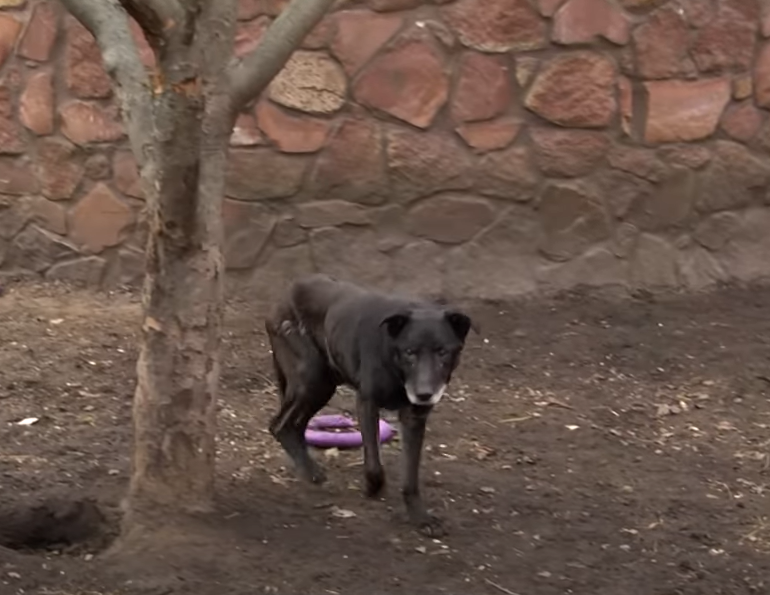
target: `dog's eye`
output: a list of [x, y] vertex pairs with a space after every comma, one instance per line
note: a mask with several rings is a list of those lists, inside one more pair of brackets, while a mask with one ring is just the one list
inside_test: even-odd
[[414, 349], [406, 349], [405, 351], [405, 355], [409, 357], [411, 357], [415, 355], [416, 353]]
[[445, 357], [448, 353], [446, 349], [441, 348], [437, 350], [437, 355], [440, 357]]

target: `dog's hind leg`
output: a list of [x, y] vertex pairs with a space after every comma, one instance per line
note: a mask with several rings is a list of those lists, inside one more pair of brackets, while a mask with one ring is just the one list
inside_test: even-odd
[[326, 478], [324, 472], [309, 454], [305, 438], [305, 432], [310, 419], [327, 404], [333, 395], [336, 388], [333, 377], [322, 356], [310, 339], [302, 334], [292, 321], [284, 321], [278, 326], [268, 323], [267, 328], [272, 349], [280, 397], [280, 409], [271, 422], [270, 427], [271, 434], [277, 439], [294, 463], [298, 474], [302, 479], [315, 483], [322, 483]]

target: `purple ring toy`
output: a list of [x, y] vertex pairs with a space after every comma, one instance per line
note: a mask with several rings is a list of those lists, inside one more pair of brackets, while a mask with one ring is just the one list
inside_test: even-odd
[[[342, 449], [357, 448], [362, 446], [363, 440], [360, 432], [333, 432], [323, 431], [323, 428], [342, 429], [355, 427], [355, 421], [343, 415], [323, 415], [312, 418], [305, 433], [306, 443], [321, 448], [330, 448], [334, 447]], [[380, 443], [384, 443], [393, 438], [395, 431], [393, 427], [384, 420], [379, 419], [379, 433]]]

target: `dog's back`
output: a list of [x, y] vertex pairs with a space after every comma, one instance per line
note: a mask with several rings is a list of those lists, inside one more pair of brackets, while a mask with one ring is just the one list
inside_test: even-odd
[[293, 282], [289, 294], [289, 300], [294, 318], [310, 335], [321, 350], [325, 351], [329, 342], [346, 347], [343, 351], [350, 355], [357, 352], [353, 345], [362, 339], [367, 343], [375, 338], [380, 322], [388, 315], [400, 310], [417, 307], [426, 303], [404, 296], [389, 294], [365, 288], [350, 282], [339, 280], [324, 274], [313, 274]]

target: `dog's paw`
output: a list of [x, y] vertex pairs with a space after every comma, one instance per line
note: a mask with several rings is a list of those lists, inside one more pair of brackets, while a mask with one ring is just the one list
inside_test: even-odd
[[327, 479], [327, 476], [324, 470], [318, 465], [314, 463], [314, 464], [308, 466], [298, 467], [297, 472], [301, 479], [307, 482], [319, 485], [325, 483]]
[[364, 492], [367, 497], [372, 498], [381, 494], [385, 486], [385, 477], [384, 470], [380, 469], [376, 471], [365, 471], [365, 481]]
[[425, 536], [432, 538], [440, 538], [447, 535], [447, 530], [443, 522], [440, 518], [431, 515], [427, 515], [423, 518], [417, 524], [418, 531]]

